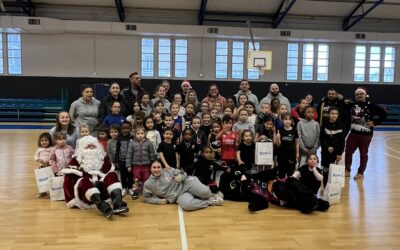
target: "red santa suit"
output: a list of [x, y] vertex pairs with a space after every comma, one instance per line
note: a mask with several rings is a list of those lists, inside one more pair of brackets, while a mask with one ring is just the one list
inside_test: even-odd
[[[92, 208], [97, 206], [104, 214], [105, 212], [99, 208], [100, 205], [107, 206], [103, 203], [111, 198], [114, 209], [113, 213], [127, 212], [126, 203], [123, 202], [121, 193], [122, 187], [117, 174], [114, 170], [114, 166], [109, 160], [97, 139], [91, 136], [85, 136], [79, 140], [79, 146], [74, 158], [70, 161], [68, 168], [61, 170], [64, 174], [64, 188], [65, 200], [69, 208], [76, 207], [83, 209]], [[108, 216], [109, 218], [112, 214]]]

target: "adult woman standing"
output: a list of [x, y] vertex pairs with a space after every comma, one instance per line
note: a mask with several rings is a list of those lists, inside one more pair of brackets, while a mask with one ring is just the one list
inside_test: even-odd
[[210, 108], [213, 108], [214, 104], [217, 102], [221, 104], [221, 107], [225, 107], [226, 100], [225, 97], [221, 96], [219, 93], [218, 87], [215, 83], [211, 83], [208, 89], [208, 93], [207, 97], [202, 100], [202, 102], [206, 102], [209, 104]]
[[98, 117], [100, 103], [93, 95], [93, 88], [87, 85], [82, 86], [82, 97], [72, 103], [70, 108], [69, 113], [71, 120], [75, 127], [79, 127], [83, 123], [87, 124], [90, 128], [92, 132], [96, 130], [99, 122]]
[[62, 111], [57, 114], [56, 119], [56, 126], [52, 127], [49, 132], [53, 139], [55, 132], [61, 132], [66, 134], [67, 138], [67, 144], [73, 148], [75, 148], [77, 139], [79, 138], [79, 129], [72, 125], [70, 118], [69, 113], [65, 111]]
[[121, 95], [120, 91], [120, 87], [118, 83], [114, 82], [110, 84], [109, 91], [108, 95], [103, 98], [100, 103], [98, 115], [99, 117], [98, 119], [100, 123], [103, 123], [104, 118], [112, 113], [111, 110], [112, 105], [114, 101], [118, 101], [121, 105], [121, 109], [120, 114], [126, 116], [127, 116], [128, 107], [124, 96]]
[[186, 97], [185, 102], [183, 106], [185, 106], [189, 103], [193, 103], [195, 108], [195, 113], [198, 113], [200, 110], [201, 105], [198, 99], [197, 95], [195, 91], [196, 90], [190, 89], [187, 94]]
[[181, 88], [179, 93], [181, 94], [182, 98], [182, 100], [186, 100], [186, 95], [187, 95], [189, 90], [192, 89], [190, 82], [186, 80], [184, 80], [181, 85]]

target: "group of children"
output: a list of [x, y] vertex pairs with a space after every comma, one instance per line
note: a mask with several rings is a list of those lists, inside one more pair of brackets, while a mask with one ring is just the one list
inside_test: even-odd
[[[315, 108], [306, 104], [300, 109], [297, 125], [285, 105], [273, 100], [271, 104], [263, 103], [258, 113], [254, 104], [244, 95], [239, 95], [237, 103], [235, 97], [227, 98], [225, 108], [218, 101], [211, 108], [208, 102], [199, 103], [195, 94], [185, 96], [185, 105], [181, 107], [182, 97], [178, 94], [174, 95], [171, 103], [165, 99], [165, 91], [163, 86], [158, 86], [156, 93], [156, 98], [151, 100], [149, 93], [144, 93], [132, 104], [132, 114], [126, 118], [120, 114], [121, 105], [117, 100], [111, 105], [112, 114], [105, 117], [97, 132], [98, 139], [111, 161], [119, 172], [123, 189], [136, 199], [141, 191], [143, 184], [150, 176], [150, 164], [158, 158], [166, 169], [175, 168], [182, 169], [190, 175], [196, 175], [204, 185], [215, 186], [216, 172], [221, 170], [229, 173], [234, 168], [243, 168], [257, 173], [267, 167], [255, 165], [255, 142], [271, 142], [274, 148], [274, 164], [267, 168], [276, 168], [279, 179], [293, 175], [298, 165], [306, 164], [307, 157], [314, 154], [321, 145], [322, 167], [326, 170], [331, 162], [340, 161], [344, 149], [345, 127], [338, 120], [338, 110], [334, 107], [330, 110], [329, 119], [323, 122], [322, 127], [315, 119]], [[67, 145], [65, 133], [56, 132], [52, 138], [48, 132], [40, 135], [35, 159], [41, 167], [50, 166], [55, 175], [61, 175], [61, 170], [67, 166], [73, 155], [74, 149]], [[81, 125], [79, 129], [81, 137], [91, 134], [89, 126]]]

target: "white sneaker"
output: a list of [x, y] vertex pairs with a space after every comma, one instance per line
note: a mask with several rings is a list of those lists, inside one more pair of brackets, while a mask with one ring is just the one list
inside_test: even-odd
[[220, 191], [219, 191], [214, 195], [217, 197], [219, 197], [223, 199], [224, 198], [224, 194]]
[[212, 206], [222, 206], [224, 202], [224, 200], [220, 197], [218, 197], [214, 196], [216, 197], [210, 197], [209, 200], [209, 205]]
[[122, 191], [122, 193], [123, 198], [126, 194], [126, 189], [122, 189], [121, 193]]
[[129, 195], [131, 195], [131, 197], [134, 193], [133, 189], [131, 188], [129, 189], [128, 190]]

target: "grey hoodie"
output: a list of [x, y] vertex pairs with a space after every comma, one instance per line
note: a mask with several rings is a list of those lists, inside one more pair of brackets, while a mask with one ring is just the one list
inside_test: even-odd
[[[167, 199], [169, 203], [176, 203], [179, 196], [182, 192], [184, 187], [184, 182], [187, 176], [186, 173], [182, 174], [180, 170], [172, 168], [168, 172], [165, 168], [161, 170], [161, 175], [158, 177], [151, 175], [148, 180], [144, 183], [143, 194], [144, 202], [152, 204], [161, 204], [161, 199]], [[175, 181], [174, 176], [180, 176], [181, 180], [179, 182]]]
[[258, 107], [258, 99], [256, 95], [255, 95], [249, 90], [245, 93], [241, 90], [240, 90], [234, 95], [238, 101], [239, 95], [244, 94], [247, 96], [249, 101], [253, 102], [253, 103], [257, 109]]
[[98, 115], [100, 103], [96, 98], [92, 97], [92, 98], [91, 102], [87, 103], [83, 100], [83, 97], [82, 97], [72, 103], [70, 107], [69, 113], [71, 121], [74, 125], [75, 126], [79, 128], [81, 124], [87, 124], [90, 128], [92, 133], [94, 131], [98, 124]]
[[[279, 93], [277, 97], [280, 101], [280, 104], [285, 104], [287, 106], [289, 114], [291, 111], [291, 106], [289, 101], [286, 97], [281, 94], [283, 93]], [[270, 104], [271, 100], [274, 97], [270, 94], [272, 93], [267, 93], [269, 94], [260, 101], [259, 109], [261, 110], [262, 104], [265, 103], [266, 103]]]
[[316, 151], [317, 150], [319, 146], [320, 128], [319, 123], [314, 120], [309, 121], [305, 119], [301, 119], [297, 125], [297, 129], [299, 137], [299, 141], [300, 149], [302, 152], [306, 152], [311, 149], [315, 150]]

